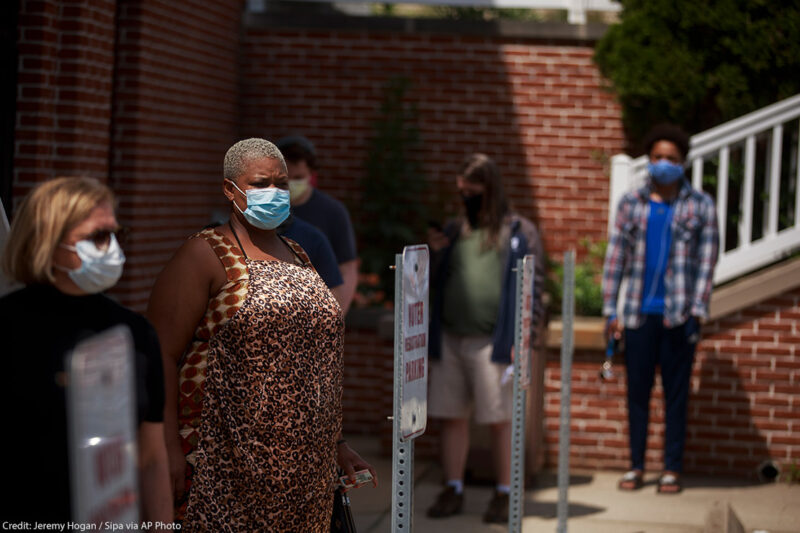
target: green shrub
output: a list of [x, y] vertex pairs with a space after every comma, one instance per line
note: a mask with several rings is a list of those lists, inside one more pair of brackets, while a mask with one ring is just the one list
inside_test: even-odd
[[[605, 241], [593, 243], [586, 239], [580, 241], [581, 248], [585, 251], [584, 259], [575, 264], [575, 314], [583, 316], [601, 316], [603, 303], [601, 282], [603, 261], [607, 245]], [[563, 263], [549, 260], [549, 274], [546, 284], [546, 291], [550, 301], [550, 309], [553, 314], [557, 315], [561, 314], [563, 290]]]

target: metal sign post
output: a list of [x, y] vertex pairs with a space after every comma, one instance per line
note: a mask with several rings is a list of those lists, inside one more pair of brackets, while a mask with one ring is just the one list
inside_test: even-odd
[[78, 345], [65, 363], [68, 372], [67, 405], [69, 432], [70, 474], [72, 490], [72, 509], [74, 522], [86, 524], [137, 524], [139, 517], [139, 493], [137, 483], [137, 451], [135, 425], [135, 401], [133, 354], [133, 344], [127, 326], [118, 326]]
[[564, 255], [563, 280], [562, 314], [561, 383], [558, 478], [559, 497], [557, 507], [557, 514], [558, 520], [557, 529], [558, 533], [566, 533], [567, 529], [568, 505], [569, 463], [570, 427], [571, 417], [570, 413], [571, 393], [571, 367], [573, 355], [574, 292], [575, 278], [575, 250], [569, 250]]
[[413, 480], [414, 452], [413, 439], [425, 432], [427, 418], [428, 331], [429, 253], [427, 245], [405, 247], [402, 254], [395, 255], [395, 316], [393, 454], [392, 532], [413, 531]]
[[531, 342], [534, 274], [534, 255], [527, 255], [516, 263], [516, 291], [515, 334], [513, 370], [513, 406], [511, 436], [511, 480], [508, 529], [509, 533], [520, 533], [524, 511], [525, 444], [526, 391], [530, 383], [531, 373]]

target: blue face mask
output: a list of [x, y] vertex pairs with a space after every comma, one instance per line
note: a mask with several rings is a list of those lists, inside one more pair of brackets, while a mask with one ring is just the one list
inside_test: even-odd
[[125, 260], [125, 256], [115, 236], [111, 234], [108, 246], [104, 249], [100, 248], [91, 240], [83, 240], [78, 242], [73, 246], [62, 244], [60, 246], [76, 253], [81, 260], [81, 266], [73, 271], [56, 265], [61, 270], [65, 270], [74, 283], [83, 291], [88, 294], [98, 293], [113, 287], [121, 276]]
[[682, 166], [663, 159], [654, 163], [650, 162], [647, 167], [649, 175], [658, 183], [662, 185], [668, 185], [673, 183], [680, 179], [684, 174], [684, 170]]
[[234, 187], [247, 197], [247, 208], [243, 211], [234, 203], [236, 207], [250, 224], [260, 229], [271, 230], [276, 228], [289, 217], [290, 209], [290, 195], [289, 191], [274, 187], [254, 189], [250, 189], [245, 193], [231, 181]]

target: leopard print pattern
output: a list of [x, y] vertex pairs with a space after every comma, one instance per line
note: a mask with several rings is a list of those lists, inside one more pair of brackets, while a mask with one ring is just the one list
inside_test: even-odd
[[211, 227], [196, 234], [189, 238], [202, 238], [207, 241], [225, 268], [227, 281], [215, 296], [210, 299], [205, 315], [197, 327], [191, 343], [182, 358], [179, 373], [179, 429], [188, 463], [194, 465], [194, 450], [198, 442], [197, 431], [201, 421], [203, 383], [206, 377], [208, 342], [212, 335], [217, 334], [223, 325], [239, 310], [247, 294], [249, 283], [249, 278], [244, 257], [240, 249], [223, 235]]
[[246, 299], [227, 321], [211, 329], [202, 394], [202, 411], [193, 468], [193, 477], [182, 528], [187, 531], [234, 531], [327, 532], [330, 526], [336, 462], [335, 441], [341, 430], [341, 404], [343, 319], [339, 305], [295, 242], [287, 242], [302, 259], [303, 265], [274, 261], [244, 260], [249, 277]]
[[[208, 228], [191, 236], [190, 238], [202, 238], [210, 245], [225, 269], [227, 280], [215, 296], [210, 299], [205, 315], [196, 328], [193, 339], [181, 359], [178, 376], [178, 423], [182, 449], [188, 463], [184, 485], [184, 496], [188, 495], [191, 489], [192, 473], [195, 464], [203, 404], [204, 383], [206, 375], [209, 341], [240, 308], [246, 297], [249, 285], [249, 277], [244, 256], [239, 247], [214, 228]], [[182, 521], [186, 510], [187, 498], [176, 501], [176, 518]]]

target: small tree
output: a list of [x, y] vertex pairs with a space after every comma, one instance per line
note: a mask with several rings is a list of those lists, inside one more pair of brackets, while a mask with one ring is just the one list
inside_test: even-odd
[[398, 76], [390, 80], [385, 87], [385, 95], [377, 118], [373, 124], [375, 133], [370, 142], [365, 176], [361, 179], [362, 198], [359, 206], [361, 225], [359, 233], [362, 240], [361, 269], [373, 279], [378, 276], [379, 290], [390, 300], [394, 296], [394, 274], [388, 267], [394, 263], [394, 255], [402, 251], [403, 246], [417, 242], [424, 233], [429, 214], [428, 208], [423, 200], [427, 190], [427, 184], [412, 153], [419, 143], [419, 132], [416, 126], [417, 111], [413, 103], [406, 100], [406, 95], [410, 87], [410, 80]]
[[800, 92], [800, 4], [796, 2], [776, 2], [772, 0], [619, 0], [623, 7], [620, 23], [612, 26], [596, 46], [595, 60], [604, 76], [610, 80], [623, 108], [623, 121], [629, 140], [637, 142], [651, 125], [665, 121], [676, 122], [692, 133], [703, 130]]

